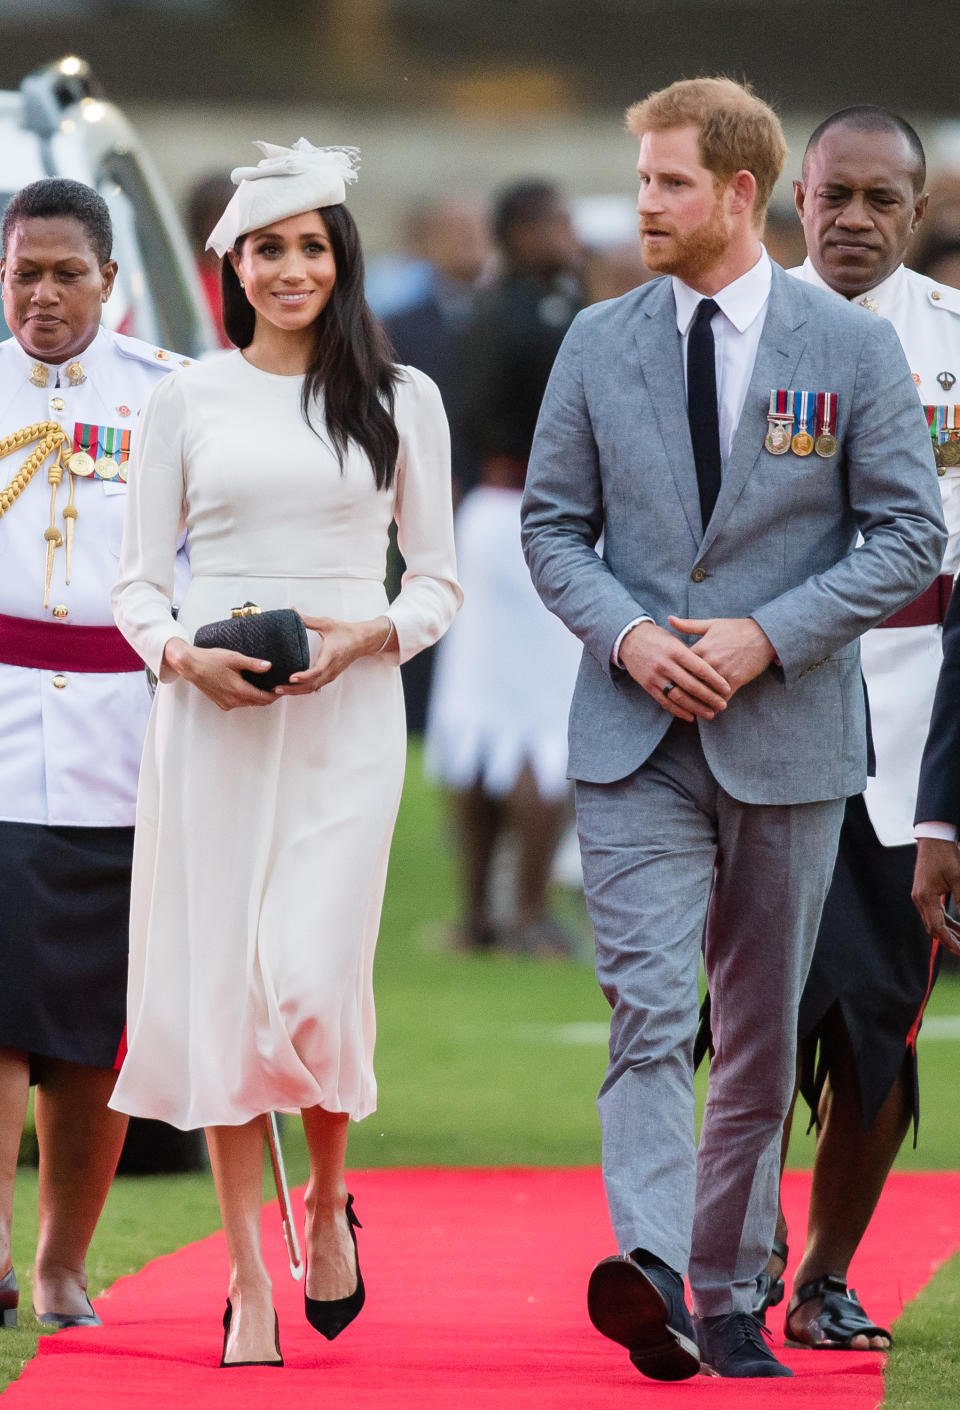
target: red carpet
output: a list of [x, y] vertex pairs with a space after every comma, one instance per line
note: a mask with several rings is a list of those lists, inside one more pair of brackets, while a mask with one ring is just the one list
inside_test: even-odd
[[[101, 1330], [64, 1332], [41, 1340], [39, 1356], [4, 1394], [5, 1410], [188, 1410], [229, 1406], [231, 1410], [385, 1410], [617, 1410], [630, 1406], [773, 1410], [874, 1410], [882, 1397], [881, 1355], [785, 1352], [797, 1376], [793, 1381], [724, 1381], [702, 1377], [670, 1386], [648, 1381], [632, 1370], [625, 1353], [595, 1334], [585, 1315], [585, 1280], [594, 1262], [612, 1249], [599, 1172], [593, 1169], [472, 1171], [447, 1169], [357, 1172], [350, 1180], [364, 1227], [359, 1237], [369, 1300], [358, 1321], [330, 1345], [307, 1327], [302, 1314], [302, 1287], [288, 1277], [276, 1206], [266, 1207], [265, 1227], [287, 1369], [218, 1370], [226, 1275], [225, 1249], [219, 1234], [159, 1260], [116, 1284], [97, 1304], [106, 1325]], [[893, 1319], [942, 1261], [960, 1247], [960, 1173], [894, 1176], [851, 1276], [869, 1312], [882, 1323]], [[801, 1249], [808, 1176], [797, 1173], [786, 1177], [785, 1197], [795, 1253]], [[782, 1345], [780, 1318], [775, 1323], [776, 1344]]]

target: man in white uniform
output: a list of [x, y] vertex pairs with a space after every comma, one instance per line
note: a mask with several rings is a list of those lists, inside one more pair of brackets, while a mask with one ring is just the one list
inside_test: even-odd
[[129, 878], [138, 765], [151, 696], [142, 664], [115, 629], [109, 601], [120, 550], [128, 460], [142, 403], [155, 383], [182, 360], [171, 353], [99, 327], [116, 275], [109, 211], [99, 194], [77, 182], [57, 179], [35, 182], [13, 197], [3, 217], [1, 274], [5, 318], [14, 337], [0, 346], [0, 449], [8, 472], [0, 477], [0, 837], [5, 862], [0, 874], [0, 1311], [4, 1327], [16, 1325], [18, 1293], [9, 1253], [17, 1151], [31, 1080], [37, 1083], [35, 1111], [39, 1151], [39, 1232], [32, 1298], [40, 1321], [61, 1327], [99, 1324], [86, 1293], [85, 1255], [116, 1167], [127, 1119], [107, 1108], [123, 1049]]
[[[786, 1336], [797, 1344], [834, 1349], [886, 1348], [891, 1334], [873, 1323], [846, 1282], [849, 1265], [872, 1216], [891, 1165], [917, 1109], [916, 1037], [935, 974], [935, 954], [909, 899], [915, 855], [913, 821], [921, 755], [929, 723], [941, 657], [941, 625], [960, 556], [960, 314], [960, 294], [904, 267], [904, 254], [925, 209], [925, 159], [919, 139], [911, 126], [882, 108], [856, 106], [831, 115], [810, 137], [795, 195], [809, 256], [796, 275], [806, 282], [842, 295], [894, 323], [930, 424], [949, 540], [940, 576], [920, 598], [860, 640], [877, 770], [863, 795], [848, 800], [837, 865], [800, 1011], [801, 1088], [820, 1122], [806, 1241], [787, 1314]], [[782, 1299], [786, 1228], [781, 1213], [777, 1247], [758, 1285], [758, 1313]]]

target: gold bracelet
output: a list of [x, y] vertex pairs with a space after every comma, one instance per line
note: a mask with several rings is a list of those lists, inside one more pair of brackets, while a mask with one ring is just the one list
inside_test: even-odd
[[384, 640], [373, 654], [380, 654], [385, 650], [393, 635], [394, 629], [394, 625], [391, 619], [388, 618], [388, 631]]

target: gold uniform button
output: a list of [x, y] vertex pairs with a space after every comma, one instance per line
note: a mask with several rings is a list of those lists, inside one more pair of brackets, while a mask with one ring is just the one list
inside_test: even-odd
[[54, 687], [59, 690], [66, 688], [67, 684], [67, 677], [62, 674], [58, 674], [53, 677], [52, 683]]
[[938, 301], [942, 301], [942, 295], [939, 290], [932, 291], [930, 296], [932, 300]]
[[52, 614], [54, 618], [62, 620], [68, 616], [68, 608], [62, 604], [58, 604], [52, 610]]
[[703, 567], [699, 566], [693, 569], [690, 576], [692, 581], [697, 584], [700, 584], [704, 582], [708, 576], [707, 572]]
[[66, 405], [65, 400], [59, 396], [51, 397], [50, 405], [52, 410], [56, 412], [60, 412], [64, 410]]
[[937, 466], [937, 473], [939, 477], [945, 476], [946, 472], [946, 467], [942, 464]]

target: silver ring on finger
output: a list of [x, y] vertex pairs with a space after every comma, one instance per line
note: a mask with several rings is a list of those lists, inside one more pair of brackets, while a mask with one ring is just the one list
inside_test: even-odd
[[661, 690], [664, 697], [668, 696], [672, 690], [676, 689], [676, 682], [668, 681]]

